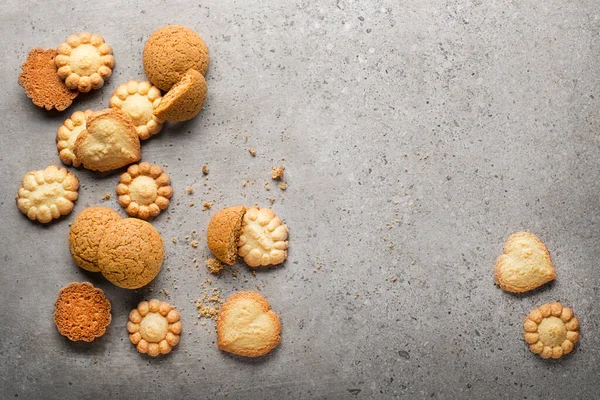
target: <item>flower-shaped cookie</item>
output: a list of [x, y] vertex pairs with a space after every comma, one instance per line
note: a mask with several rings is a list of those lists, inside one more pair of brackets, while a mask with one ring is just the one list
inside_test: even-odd
[[101, 36], [84, 32], [79, 34], [72, 34], [57, 48], [58, 54], [55, 58], [55, 64], [58, 69], [57, 72], [60, 77], [65, 80], [65, 85], [71, 89], [76, 89], [82, 92], [88, 92], [92, 89], [100, 89], [104, 84], [104, 80], [111, 76], [115, 61], [112, 53], [112, 49], [104, 40]]
[[64, 121], [63, 125], [60, 126], [58, 130], [56, 140], [60, 158], [63, 163], [67, 165], [72, 165], [76, 167], [81, 166], [81, 161], [74, 155], [74, 148], [75, 142], [80, 133], [86, 128], [86, 120], [88, 116], [92, 114], [92, 110], [76, 111], [72, 116]]
[[135, 126], [140, 139], [144, 140], [157, 133], [161, 130], [162, 122], [159, 118], [153, 115], [153, 111], [161, 101], [162, 97], [160, 90], [147, 81], [141, 82], [132, 80], [125, 84], [118, 86], [110, 100], [110, 107], [121, 109], [125, 114], [131, 118]]
[[140, 302], [136, 309], [132, 310], [129, 315], [129, 321], [127, 325], [130, 340], [132, 344], [136, 345], [138, 352], [147, 354], [153, 357], [163, 354], [167, 354], [179, 343], [182, 326], [179, 313], [169, 304], [155, 299], [151, 299], [153, 300]]
[[558, 359], [564, 355], [570, 353], [579, 338], [579, 323], [578, 318], [574, 316], [572, 309], [567, 307], [563, 307], [559, 302], [553, 302], [555, 303], [545, 304], [531, 311], [524, 323], [524, 334], [525, 340], [529, 345], [530, 351], [545, 359], [550, 358]]
[[125, 208], [128, 215], [142, 219], [146, 219], [157, 216], [161, 211], [168, 207], [170, 199], [173, 193], [168, 174], [164, 173], [161, 167], [144, 162], [129, 167], [127, 171], [121, 175], [120, 182], [117, 186], [116, 191], [119, 197], [119, 203]]
[[242, 226], [242, 233], [239, 238], [238, 247], [238, 253], [250, 267], [256, 267], [281, 264], [287, 257], [288, 239], [288, 229], [271, 209], [265, 208], [252, 207], [248, 209], [244, 215]]
[[33, 171], [26, 174], [23, 179], [22, 185], [19, 189], [16, 199], [19, 210], [26, 215], [32, 220], [36, 220], [42, 223], [47, 223], [71, 212], [74, 206], [73, 202], [78, 198], [79, 181], [75, 175], [64, 168], [60, 169], [52, 164], [44, 170]]

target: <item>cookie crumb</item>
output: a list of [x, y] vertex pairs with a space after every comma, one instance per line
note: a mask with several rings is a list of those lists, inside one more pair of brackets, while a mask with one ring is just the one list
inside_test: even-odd
[[209, 202], [204, 202], [203, 205], [204, 209], [207, 210], [212, 208], [212, 204]]
[[280, 166], [276, 167], [272, 167], [272, 179], [275, 180], [279, 180], [283, 179], [285, 167], [283, 166]]
[[222, 301], [220, 297], [221, 293], [219, 289], [213, 288], [211, 293], [205, 292], [202, 298], [198, 298], [196, 305], [198, 312], [198, 317], [217, 319]]
[[255, 157], [257, 153], [255, 149], [253, 148], [248, 148], [249, 153], [254, 157]]
[[198, 242], [197, 240], [193, 240], [190, 244], [193, 248], [197, 248], [198, 246]]
[[245, 143], [246, 142], [248, 141], [248, 136], [244, 136], [243, 138]]
[[392, 276], [391, 279], [392, 282], [394, 282], [398, 279], [397, 278], [396, 276]]
[[282, 190], [286, 190], [287, 188], [287, 184], [282, 182], [279, 183], [279, 188]]
[[189, 205], [190, 207], [194, 207], [195, 205], [195, 203], [194, 202], [190, 202]]
[[203, 175], [207, 175], [209, 174], [209, 170], [208, 165], [205, 164], [202, 168], [202, 171]]
[[177, 238], [176, 237], [172, 237], [171, 239], [173, 243], [177, 243]]
[[188, 187], [187, 189], [187, 193], [190, 194], [194, 193], [193, 192], [193, 188], [192, 187]]
[[111, 198], [111, 194], [110, 193], [106, 193], [104, 197], [107, 201], [108, 200]]
[[223, 269], [223, 264], [218, 260], [214, 258], [210, 258], [205, 261], [205, 262], [211, 274], [219, 274]]
[[169, 294], [168, 290], [164, 288], [162, 290], [164, 294], [168, 296]]
[[268, 182], [265, 182], [264, 187], [267, 191], [270, 191], [270, 187]]
[[267, 200], [269, 200], [272, 206], [276, 201], [277, 200], [273, 197], [268, 197]]

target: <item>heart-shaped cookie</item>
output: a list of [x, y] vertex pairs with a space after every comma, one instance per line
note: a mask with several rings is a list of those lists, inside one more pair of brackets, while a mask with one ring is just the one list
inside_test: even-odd
[[499, 257], [496, 262], [494, 272], [495, 281], [503, 290], [518, 293], [529, 291], [557, 278], [547, 249], [543, 242], [533, 234], [526, 232], [518, 232], [513, 234], [508, 238], [504, 248], [504, 254]]
[[221, 307], [217, 324], [218, 345], [219, 349], [241, 356], [254, 357], [265, 355], [275, 348], [280, 342], [281, 323], [277, 314], [271, 310], [268, 302], [262, 295], [256, 292], [249, 291], [232, 294]]

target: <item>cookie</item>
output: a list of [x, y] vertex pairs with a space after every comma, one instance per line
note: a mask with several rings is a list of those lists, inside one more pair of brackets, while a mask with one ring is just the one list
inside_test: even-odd
[[278, 346], [281, 340], [281, 324], [278, 315], [270, 309], [270, 305], [260, 293], [250, 291], [236, 293], [229, 297], [221, 307], [217, 323], [218, 348], [227, 352], [246, 357], [258, 357], [266, 354]]
[[135, 289], [145, 286], [155, 278], [161, 269], [164, 257], [164, 248], [161, 236], [150, 223], [134, 218], [126, 218], [115, 222], [106, 228], [100, 242], [97, 255], [99, 268], [103, 276], [118, 287], [129, 289]]
[[575, 343], [579, 341], [579, 320], [574, 314], [571, 308], [563, 307], [561, 303], [555, 302], [556, 303], [545, 304], [531, 311], [524, 321], [524, 337], [532, 353], [537, 354], [542, 358], [550, 358], [557, 359], [572, 351]]
[[74, 148], [76, 140], [79, 135], [86, 127], [86, 119], [92, 114], [92, 110], [88, 110], [75, 112], [71, 117], [65, 120], [63, 124], [59, 127], [56, 138], [57, 146], [59, 152], [59, 156], [62, 162], [67, 165], [72, 165], [75, 167], [81, 166], [80, 160], [74, 155]]
[[152, 300], [140, 302], [136, 309], [132, 310], [129, 315], [129, 321], [127, 324], [127, 329], [129, 333], [129, 338], [132, 344], [136, 345], [137, 351], [155, 357], [161, 354], [167, 354], [179, 343], [182, 326], [179, 313], [168, 303], [153, 299]]
[[179, 122], [189, 120], [196, 116], [202, 109], [207, 93], [207, 85], [203, 75], [193, 69], [189, 69], [183, 76], [164, 96], [161, 101], [153, 112], [156, 117], [162, 120]]
[[265, 208], [252, 207], [247, 210], [243, 218], [242, 228], [238, 243], [238, 255], [244, 258], [245, 263], [251, 267], [267, 266], [281, 264], [287, 257], [288, 239], [288, 229], [271, 209]]
[[127, 116], [117, 109], [111, 108], [93, 113], [87, 118], [86, 127], [77, 137], [74, 147], [74, 154], [81, 162], [84, 167], [88, 169], [102, 172], [120, 168], [140, 160], [141, 156], [139, 137], [133, 123]]
[[138, 135], [141, 140], [147, 139], [161, 130], [162, 126], [162, 121], [157, 117], [153, 115], [153, 111], [161, 101], [162, 97], [160, 90], [149, 82], [145, 81], [141, 82], [132, 80], [125, 84], [119, 86], [113, 94], [110, 100], [110, 106], [121, 110], [131, 119], [136, 128]]
[[186, 27], [175, 25], [168, 25], [158, 29], [151, 34], [146, 43], [143, 52], [143, 63], [146, 74], [155, 86], [164, 91], [169, 91], [174, 84], [179, 81], [189, 69], [194, 69], [204, 75], [208, 69], [209, 61], [208, 48], [204, 42], [197, 33]]
[[533, 234], [526, 232], [518, 232], [513, 234], [508, 238], [504, 248], [504, 254], [497, 259], [494, 270], [495, 281], [503, 290], [518, 293], [532, 290], [546, 283], [555, 279], [556, 275], [547, 249], [543, 242]]
[[74, 220], [71, 226], [69, 236], [69, 248], [73, 259], [78, 266], [88, 271], [95, 272], [99, 272], [98, 263], [98, 250], [100, 241], [107, 227], [122, 219], [120, 215], [114, 210], [104, 207], [88, 207], [79, 213]]
[[32, 220], [36, 220], [42, 223], [47, 223], [71, 212], [78, 197], [79, 182], [76, 176], [64, 168], [60, 169], [52, 164], [44, 170], [33, 171], [26, 174], [22, 181], [22, 185], [18, 190], [16, 198], [17, 205], [20, 211]]
[[208, 247], [217, 259], [224, 263], [231, 265], [235, 263], [237, 256], [237, 245], [241, 230], [242, 220], [247, 208], [243, 206], [222, 209], [214, 215], [209, 223], [207, 231], [207, 239]]
[[28, 57], [22, 67], [22, 71], [18, 78], [18, 82], [24, 89], [27, 97], [31, 99], [36, 106], [49, 110], [54, 109], [58, 111], [62, 111], [69, 107], [74, 99], [78, 96], [79, 92], [69, 89], [58, 75], [54, 62], [57, 52], [53, 49], [34, 48], [29, 52]]
[[170, 199], [173, 193], [173, 189], [170, 185], [170, 178], [168, 174], [164, 173], [160, 166], [144, 162], [129, 166], [128, 170], [120, 176], [120, 182], [117, 186], [116, 191], [120, 205], [126, 208], [126, 211], [129, 216], [145, 219], [157, 216], [160, 212], [168, 207]]
[[104, 40], [101, 36], [91, 34], [87, 32], [77, 34], [73, 34], [66, 38], [66, 42], [61, 44], [57, 49], [58, 54], [55, 58], [55, 64], [58, 76], [64, 80], [66, 86], [70, 89], [76, 89], [81, 92], [88, 92], [93, 89], [99, 89], [104, 85], [104, 81], [111, 76], [115, 61], [112, 53], [112, 49]]
[[94, 287], [91, 283], [87, 282], [79, 283], [73, 282], [59, 291], [58, 297], [54, 305], [54, 312], [53, 316], [54, 322], [60, 334], [72, 341], [83, 341], [90, 342], [99, 337], [104, 335], [107, 327], [111, 322], [111, 303], [105, 296], [102, 290]]

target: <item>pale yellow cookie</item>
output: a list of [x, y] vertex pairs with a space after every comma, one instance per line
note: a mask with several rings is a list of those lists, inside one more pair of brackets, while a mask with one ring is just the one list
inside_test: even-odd
[[550, 256], [546, 247], [535, 235], [527, 232], [518, 232], [513, 234], [508, 238], [504, 248], [504, 254], [497, 259], [494, 270], [494, 275], [496, 283], [504, 290], [511, 292], [525, 292], [536, 288], [550, 281], [554, 280], [556, 276]]
[[120, 182], [117, 186], [116, 191], [121, 206], [125, 207], [128, 215], [139, 218], [144, 219], [157, 216], [160, 212], [168, 207], [170, 199], [173, 193], [168, 174], [164, 173], [160, 166], [144, 162], [139, 164], [131, 165], [126, 172], [121, 175]]
[[159, 132], [162, 127], [162, 121], [157, 117], [153, 115], [153, 110], [156, 109], [162, 98], [160, 90], [147, 81], [141, 82], [132, 80], [127, 83], [119, 86], [112, 95], [110, 102], [110, 107], [121, 109], [133, 121], [140, 139], [144, 140]]
[[76, 111], [71, 117], [65, 120], [58, 130], [56, 140], [60, 158], [63, 163], [67, 165], [72, 165], [77, 168], [81, 163], [79, 159], [75, 156], [74, 151], [75, 142], [80, 133], [86, 128], [86, 119], [92, 114], [92, 110]]
[[271, 310], [268, 302], [259, 292], [237, 292], [229, 297], [221, 307], [217, 323], [218, 348], [224, 351], [247, 357], [258, 357], [266, 354], [278, 346], [281, 340], [281, 325], [279, 317], [275, 312]]
[[22, 185], [19, 189], [16, 197], [16, 201], [19, 209], [22, 213], [27, 215], [31, 220], [36, 220], [42, 223], [47, 223], [71, 212], [74, 206], [73, 202], [77, 200], [78, 196], [79, 181], [75, 175], [64, 168], [60, 169], [52, 164], [44, 170], [33, 171], [26, 174], [23, 179]]
[[137, 351], [155, 357], [161, 354], [167, 354], [179, 343], [182, 326], [179, 313], [169, 304], [155, 299], [151, 299], [153, 300], [140, 302], [136, 309], [132, 310], [129, 315], [129, 321], [127, 324], [127, 329], [129, 333], [129, 338], [132, 344], [136, 345]]
[[572, 351], [575, 343], [579, 341], [579, 319], [574, 314], [571, 308], [563, 307], [560, 303], [556, 302], [555, 303], [545, 304], [531, 311], [527, 318], [524, 321], [524, 334], [525, 340], [529, 346], [531, 352], [538, 355], [543, 358], [552, 358], [557, 359]]
[[66, 38], [66, 42], [61, 44], [57, 49], [58, 54], [55, 58], [55, 63], [59, 77], [65, 80], [65, 85], [70, 89], [76, 89], [82, 92], [88, 92], [93, 89], [100, 89], [104, 84], [104, 80], [111, 76], [115, 61], [112, 53], [112, 49], [104, 40], [101, 36], [89, 34], [87, 31], [79, 34], [73, 34]]
[[118, 109], [112, 108], [92, 113], [87, 119], [86, 128], [80, 132], [75, 142], [74, 149], [74, 154], [85, 168], [102, 172], [120, 168], [137, 161], [141, 159], [140, 142], [136, 129], [131, 120]]
[[242, 231], [238, 243], [238, 255], [243, 258], [247, 265], [254, 267], [274, 265], [281, 264], [287, 257], [288, 239], [288, 229], [271, 209], [265, 208], [252, 207], [247, 210], [243, 218]]

